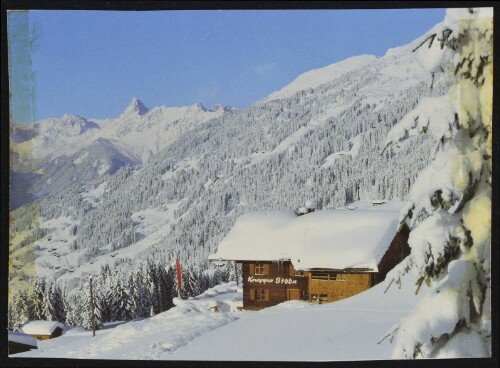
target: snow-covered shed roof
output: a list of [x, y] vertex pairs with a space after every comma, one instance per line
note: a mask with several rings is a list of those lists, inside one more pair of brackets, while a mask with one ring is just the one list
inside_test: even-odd
[[233, 228], [221, 242], [216, 253], [208, 257], [212, 260], [269, 261], [290, 260], [296, 269], [304, 270], [317, 268], [336, 269], [368, 269], [378, 271], [377, 266], [397, 232], [399, 212], [394, 205], [383, 205], [370, 209], [366, 207], [351, 209], [319, 210], [299, 217], [292, 211], [272, 210], [247, 213], [238, 218]]
[[31, 321], [22, 326], [22, 331], [27, 334], [32, 335], [51, 335], [57, 327], [64, 328], [64, 325], [59, 322], [55, 321], [46, 321], [38, 320], [36, 321]]
[[20, 332], [15, 332], [9, 331], [8, 334], [8, 341], [9, 341], [32, 346], [37, 347], [37, 340], [33, 337], [27, 334]]

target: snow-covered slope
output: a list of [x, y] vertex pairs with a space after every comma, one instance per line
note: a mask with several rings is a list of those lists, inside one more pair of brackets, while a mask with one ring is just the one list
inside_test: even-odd
[[301, 75], [285, 87], [271, 94], [261, 101], [264, 102], [291, 97], [297, 92], [311, 88], [315, 88], [321, 85], [340, 77], [344, 74], [361, 68], [373, 62], [377, 58], [372, 55], [362, 55], [360, 56], [351, 57], [337, 63], [321, 68], [312, 70]]
[[12, 355], [12, 357], [53, 357], [87, 359], [136, 359], [140, 360], [163, 359], [181, 346], [188, 344], [194, 339], [212, 330], [220, 327], [237, 319], [237, 308], [242, 305], [242, 299], [241, 288], [236, 286], [234, 281], [227, 284], [219, 285], [194, 298], [186, 300], [175, 299], [176, 306], [168, 311], [147, 319], [139, 320], [117, 325], [96, 331], [96, 336], [92, 339], [92, 333], [79, 328], [71, 329], [61, 337], [53, 339], [38, 342], [38, 350]]
[[388, 283], [383, 283], [356, 296], [334, 303], [318, 305], [297, 301], [286, 302], [258, 312], [250, 311], [238, 311], [242, 298], [241, 289], [232, 282], [208, 290], [200, 296], [186, 300], [174, 299], [177, 306], [152, 318], [122, 324], [115, 328], [97, 331], [95, 339], [91, 337], [91, 332], [80, 329], [71, 330], [60, 338], [38, 342], [38, 350], [14, 355], [17, 357], [50, 357], [96, 359], [131, 359], [255, 361], [332, 361], [390, 359], [392, 346], [387, 340], [379, 343], [390, 328], [412, 309], [417, 301], [425, 297], [426, 289], [415, 295], [413, 282], [405, 282], [400, 287], [393, 285], [386, 291]]
[[345, 150], [333, 153], [326, 157], [321, 167], [325, 168], [335, 164], [335, 160], [340, 156], [344, 156], [348, 155], [352, 158], [356, 158], [360, 151], [362, 143], [362, 137], [363, 136], [359, 135], [347, 141], [347, 149]]
[[[244, 312], [239, 320], [221, 328], [210, 332], [182, 347], [165, 358], [176, 360], [207, 360], [284, 361], [334, 361], [391, 359], [392, 346], [387, 340], [379, 343], [391, 327], [412, 309], [417, 301], [425, 297], [427, 289], [415, 296], [413, 284], [408, 277], [399, 289], [395, 284], [386, 291], [388, 284], [384, 282], [362, 293], [338, 302], [321, 305], [310, 304], [306, 302], [294, 301], [286, 302], [259, 312]], [[223, 346], [225, 349], [214, 349], [214, 346]]]

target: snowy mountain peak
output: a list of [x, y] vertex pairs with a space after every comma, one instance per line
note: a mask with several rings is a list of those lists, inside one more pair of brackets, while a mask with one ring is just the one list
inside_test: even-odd
[[130, 114], [142, 115], [146, 114], [149, 110], [143, 103], [139, 98], [134, 97], [128, 107], [127, 107], [122, 115], [132, 115]]
[[227, 105], [223, 105], [219, 103], [214, 105], [211, 111], [214, 112], [229, 112], [234, 110], [235, 109], [231, 106]]
[[206, 111], [204, 112], [208, 111], [206, 107], [200, 102], [196, 103], [190, 106], [193, 107], [195, 110]]
[[62, 136], [66, 137], [71, 136], [77, 136], [85, 132], [90, 129], [93, 129], [98, 127], [95, 123], [77, 115], [69, 114], [65, 114], [59, 119], [49, 119], [35, 124], [38, 130], [38, 134], [48, 134], [55, 137], [59, 136], [59, 138]]
[[86, 121], [86, 119], [81, 117], [77, 115], [67, 113], [62, 116], [61, 121], [62, 123], [70, 125], [74, 125], [76, 123], [80, 123], [84, 121]]

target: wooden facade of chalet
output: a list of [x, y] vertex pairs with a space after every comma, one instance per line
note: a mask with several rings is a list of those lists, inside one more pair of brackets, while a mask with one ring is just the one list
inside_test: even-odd
[[[243, 308], [249, 310], [257, 310], [275, 305], [285, 301], [294, 300], [301, 300], [316, 303], [324, 303], [333, 302], [350, 297], [366, 290], [384, 280], [388, 272], [410, 254], [410, 249], [407, 242], [409, 233], [408, 228], [404, 227], [393, 239], [386, 252], [379, 262], [377, 273], [369, 269], [344, 269], [340, 270], [328, 269], [311, 269], [304, 271], [296, 271], [290, 261], [237, 261], [242, 265], [243, 277]], [[342, 257], [342, 253], [337, 256]]]
[[307, 300], [308, 296], [308, 283], [307, 278], [300, 274], [296, 274], [290, 261], [283, 262], [242, 262], [243, 286], [243, 309], [249, 309], [256, 310], [275, 305], [287, 300]]

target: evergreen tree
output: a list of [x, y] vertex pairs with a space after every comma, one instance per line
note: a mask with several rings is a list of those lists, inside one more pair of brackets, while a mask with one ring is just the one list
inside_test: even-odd
[[169, 272], [171, 268], [167, 269], [160, 264], [158, 264], [159, 285], [158, 292], [160, 297], [160, 301], [161, 311], [165, 311], [173, 307], [173, 302], [172, 297], [174, 285], [173, 278], [173, 272]]
[[14, 325], [16, 326], [16, 330], [21, 325], [29, 321], [30, 317], [29, 308], [30, 310], [27, 294], [25, 290], [21, 290], [13, 296], [13, 301], [12, 305], [15, 310], [15, 314], [16, 318]]
[[151, 296], [149, 292], [147, 276], [147, 268], [145, 262], [140, 262], [138, 266], [133, 274], [133, 278], [136, 285], [137, 299], [137, 307], [136, 316], [141, 317], [147, 317], [152, 315], [152, 307]]
[[184, 267], [182, 271], [182, 282], [181, 295], [182, 299], [186, 299], [200, 294], [200, 289], [196, 278], [192, 272], [189, 268]]
[[33, 305], [33, 316], [35, 320], [42, 320], [45, 318], [44, 313], [44, 303], [43, 303], [45, 292], [45, 280], [42, 278], [34, 277], [33, 281], [33, 285], [31, 294], [31, 298]]
[[92, 329], [92, 320], [90, 302], [88, 287], [88, 283], [82, 282], [80, 284], [79, 290], [77, 294], [75, 316], [77, 321], [77, 325], [78, 325], [88, 330]]
[[91, 276], [87, 281], [81, 283], [76, 304], [78, 306], [78, 310], [77, 315], [78, 325], [88, 330], [92, 330], [93, 326], [92, 311], [92, 305], [94, 309], [95, 328], [98, 329], [102, 326], [103, 321], [102, 320], [101, 311], [96, 306], [100, 303], [96, 302], [96, 298], [95, 294], [90, 292], [90, 282], [94, 290], [96, 283]]
[[11, 303], [8, 304], [7, 317], [7, 327], [8, 331], [14, 331], [15, 329], [15, 324], [16, 318], [14, 309]]
[[95, 296], [96, 308], [98, 309], [102, 320], [102, 322], [107, 322], [112, 321], [112, 297], [113, 283], [111, 271], [109, 266], [110, 265], [106, 264], [101, 267], [99, 275], [96, 279], [95, 286], [96, 284]]
[[143, 272], [143, 280], [148, 299], [147, 304], [149, 307], [149, 316], [153, 316], [160, 312], [156, 295], [157, 295], [157, 291], [154, 274], [155, 274], [153, 266], [149, 259], [144, 265]]
[[444, 28], [435, 34], [430, 35], [415, 51], [423, 67], [433, 75], [442, 70], [451, 70], [456, 78], [448, 96], [425, 99], [388, 133], [388, 143], [395, 143], [417, 132], [429, 132], [438, 142], [438, 150], [432, 163], [420, 174], [410, 192], [408, 202], [402, 211], [403, 219], [411, 228], [410, 239], [411, 255], [392, 273], [396, 281], [410, 270], [418, 273], [417, 292], [424, 282], [432, 290], [403, 321], [388, 334], [395, 339], [394, 358], [427, 358], [448, 357], [455, 352], [467, 352], [470, 345], [481, 347], [474, 354], [491, 357], [491, 323], [490, 300], [491, 287], [490, 250], [491, 229], [492, 123], [493, 41], [492, 14], [476, 9], [462, 10], [448, 10]]
[[64, 319], [63, 323], [69, 326], [76, 326], [73, 315], [73, 302], [69, 295], [68, 294], [68, 289], [69, 288], [65, 287], [62, 292], [62, 297], [64, 313]]
[[[67, 294], [67, 304], [68, 308], [66, 310], [66, 324], [72, 326], [79, 326], [83, 327], [89, 325], [88, 317], [86, 317], [86, 307], [84, 295], [84, 291], [83, 284], [80, 284], [77, 291]], [[86, 318], [85, 323], [83, 322]]]
[[136, 313], [136, 317], [146, 317], [150, 316], [151, 308], [150, 298], [149, 295], [148, 291], [146, 287], [143, 283], [137, 283], [136, 285], [137, 299], [136, 306], [137, 304]]
[[43, 296], [42, 306], [43, 320], [47, 320], [50, 321], [54, 320], [53, 315], [53, 310], [51, 294], [51, 288], [52, 282], [47, 282], [45, 292]]
[[[212, 287], [219, 284], [229, 282], [231, 276], [228, 264], [227, 263], [225, 264], [217, 267], [213, 273], [213, 275], [211, 278], [210, 287]], [[240, 274], [240, 280], [241, 278], [241, 272]]]
[[57, 319], [56, 313], [55, 298], [54, 291], [55, 293], [54, 282], [49, 280], [46, 285], [45, 292], [43, 296], [43, 315], [45, 320], [52, 321], [56, 321]]
[[19, 303], [18, 298], [18, 293], [15, 293], [12, 298], [11, 304], [10, 302], [9, 305], [11, 312], [9, 316], [10, 317], [8, 323], [10, 327], [11, 325], [11, 330], [15, 331], [19, 331], [19, 329], [23, 322], [22, 321], [22, 316], [20, 316], [20, 309], [18, 309], [19, 305], [17, 304]]
[[[50, 281], [52, 282], [47, 283], [43, 297], [42, 313], [43, 317], [42, 319], [53, 321], [65, 322], [65, 312], [63, 298], [60, 288], [55, 281]], [[35, 313], [34, 317], [38, 317]], [[36, 310], [36, 308], [33, 309]]]
[[113, 320], [122, 321], [127, 321], [133, 319], [133, 307], [131, 299], [129, 290], [120, 278], [118, 277], [115, 284], [113, 292], [113, 303], [112, 307], [113, 313]]
[[127, 284], [127, 288], [129, 292], [130, 300], [130, 319], [132, 319], [136, 318], [139, 312], [141, 312], [141, 302], [139, 299], [138, 294], [138, 290], [137, 286], [133, 277], [133, 274], [131, 273], [128, 278]]
[[172, 306], [173, 304], [173, 299], [179, 296], [178, 287], [177, 276], [176, 272], [175, 265], [173, 267], [169, 267], [167, 270], [168, 278], [170, 280], [171, 284], [170, 294], [170, 298], [172, 301]]

